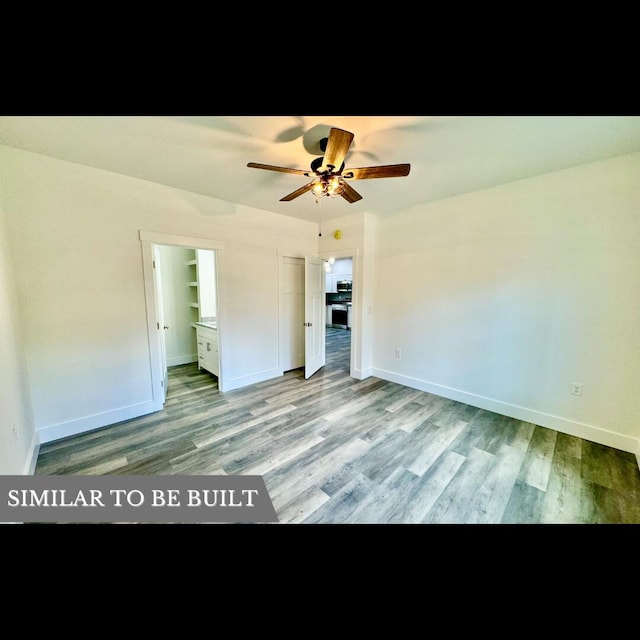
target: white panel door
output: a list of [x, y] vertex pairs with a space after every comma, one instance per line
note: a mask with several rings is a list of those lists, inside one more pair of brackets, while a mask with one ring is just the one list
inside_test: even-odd
[[164, 395], [163, 402], [166, 400], [168, 381], [168, 373], [166, 351], [166, 347], [165, 330], [168, 328], [165, 326], [162, 287], [160, 264], [160, 254], [157, 246], [154, 246], [154, 258], [153, 269], [155, 289], [157, 327], [159, 334], [159, 338], [161, 362], [161, 369], [163, 377], [163, 382], [162, 386]]
[[325, 365], [325, 275], [323, 262], [320, 258], [305, 257], [305, 264], [305, 379], [307, 379]]
[[305, 262], [303, 258], [283, 257], [282, 263], [281, 300], [282, 318], [281, 351], [282, 368], [284, 372], [301, 367], [305, 364], [305, 328], [304, 324], [305, 304]]

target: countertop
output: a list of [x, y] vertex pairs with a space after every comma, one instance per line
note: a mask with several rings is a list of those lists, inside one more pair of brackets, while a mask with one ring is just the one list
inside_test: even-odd
[[204, 321], [194, 322], [195, 325], [204, 327], [217, 330], [217, 321], [210, 321], [206, 322]]

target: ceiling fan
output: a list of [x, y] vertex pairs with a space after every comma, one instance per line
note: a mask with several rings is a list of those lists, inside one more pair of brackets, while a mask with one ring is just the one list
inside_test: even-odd
[[310, 171], [249, 162], [248, 167], [312, 177], [313, 179], [302, 187], [280, 199], [280, 201], [290, 201], [307, 192], [311, 192], [316, 198], [317, 203], [321, 197], [331, 197], [340, 196], [351, 204], [363, 198], [347, 181], [354, 180], [407, 176], [410, 171], [410, 164], [398, 164], [357, 168], [345, 170], [344, 160], [354, 137], [353, 133], [337, 128], [331, 128], [328, 138], [323, 138], [320, 142], [320, 149], [324, 152], [324, 156], [313, 159]]

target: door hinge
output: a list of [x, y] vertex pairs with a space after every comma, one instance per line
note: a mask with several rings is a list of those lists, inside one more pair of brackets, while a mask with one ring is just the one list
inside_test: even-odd
[[156, 263], [154, 259], [153, 261], [153, 266], [154, 270], [156, 267]]
[[159, 322], [157, 322], [157, 328], [159, 331], [160, 327]]
[[164, 381], [162, 380], [161, 380], [161, 386], [163, 389], [164, 385]]

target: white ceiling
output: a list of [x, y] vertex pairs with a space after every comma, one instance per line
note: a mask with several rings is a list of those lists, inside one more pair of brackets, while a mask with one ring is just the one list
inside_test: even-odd
[[[211, 115], [142, 116], [138, 115], [40, 116], [0, 115], [0, 143], [252, 207], [312, 221], [364, 211], [382, 215], [414, 205], [509, 182], [618, 155], [640, 151], [640, 115], [523, 116], [371, 115], [367, 116]], [[278, 200], [310, 181], [304, 176], [247, 168], [248, 161], [306, 170], [315, 157], [322, 155], [318, 141], [327, 135], [330, 127], [339, 127], [355, 134], [344, 168], [411, 163], [411, 172], [407, 177], [352, 181], [351, 185], [362, 195], [362, 200], [351, 204], [341, 198], [324, 199], [319, 206], [309, 192], [287, 203]]]

